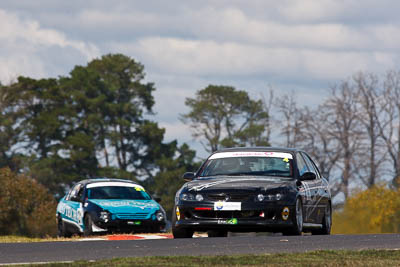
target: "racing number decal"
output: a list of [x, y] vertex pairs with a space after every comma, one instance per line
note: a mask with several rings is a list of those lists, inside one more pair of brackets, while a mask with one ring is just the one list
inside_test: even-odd
[[65, 203], [62, 203], [59, 207], [59, 211], [63, 216], [65, 218], [78, 224], [82, 226], [83, 224], [83, 210], [82, 203], [80, 203], [72, 206], [76, 206], [76, 208], [69, 205]]

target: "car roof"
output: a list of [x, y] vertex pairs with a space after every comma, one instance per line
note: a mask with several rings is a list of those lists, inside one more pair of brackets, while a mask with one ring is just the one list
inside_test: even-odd
[[91, 179], [87, 179], [77, 182], [83, 184], [85, 187], [88, 184], [103, 182], [121, 182], [133, 184], [138, 185], [140, 184], [134, 182], [130, 180], [123, 179], [109, 178], [93, 178]]

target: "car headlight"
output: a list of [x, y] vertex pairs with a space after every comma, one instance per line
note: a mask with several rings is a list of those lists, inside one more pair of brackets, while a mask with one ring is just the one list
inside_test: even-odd
[[266, 195], [262, 194], [258, 194], [256, 198], [256, 200], [260, 202], [267, 201], [278, 201], [282, 199], [284, 195], [280, 193], [275, 193], [277, 194], [268, 194]]
[[101, 210], [100, 215], [99, 217], [102, 221], [107, 222], [110, 220], [110, 213], [107, 211], [102, 211]]
[[196, 194], [196, 195], [188, 193], [184, 193], [180, 195], [180, 200], [187, 201], [203, 201], [204, 199], [204, 197], [200, 194]]
[[199, 201], [203, 201], [204, 199], [202, 195], [201, 194], [197, 194], [195, 197], [196, 200]]
[[163, 212], [159, 210], [159, 211], [156, 212], [156, 217], [158, 222], [159, 220], [159, 222], [164, 220], [165, 217]]

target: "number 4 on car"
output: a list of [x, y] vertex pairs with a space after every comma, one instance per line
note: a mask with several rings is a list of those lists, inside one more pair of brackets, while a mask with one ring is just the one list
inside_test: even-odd
[[190, 238], [195, 231], [206, 231], [209, 237], [226, 237], [228, 232], [281, 232], [285, 235], [300, 235], [304, 232], [310, 232], [314, 234], [330, 234], [332, 222], [331, 211], [331, 196], [327, 179], [322, 176], [317, 166], [308, 154], [297, 149], [262, 147], [255, 148], [235, 148], [218, 151], [210, 155], [196, 173], [185, 173], [183, 177], [187, 182], [176, 193], [174, 210], [172, 216], [172, 230], [174, 238]]

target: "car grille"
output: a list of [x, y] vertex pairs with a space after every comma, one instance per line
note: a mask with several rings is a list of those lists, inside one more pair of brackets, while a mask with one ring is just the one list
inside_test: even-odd
[[149, 215], [148, 213], [118, 213], [117, 215], [116, 213], [116, 218], [119, 219], [146, 219], [150, 216]]
[[207, 198], [212, 201], [239, 201], [244, 202], [242, 201], [247, 201], [251, 196], [250, 194], [236, 193], [223, 193], [217, 194], [213, 193], [209, 193], [208, 195], [207, 193]]
[[[185, 217], [189, 218], [206, 219], [219, 219], [242, 218], [249, 218], [247, 219], [256, 218], [261, 218], [259, 214], [263, 211], [261, 210], [243, 211], [223, 211], [203, 210], [192, 210], [185, 213]], [[268, 219], [272, 219], [276, 217], [278, 212], [274, 209], [266, 209], [268, 210], [264, 210], [264, 218]]]
[[259, 217], [259, 215], [260, 211], [193, 211], [193, 216], [198, 218], [209, 219], [222, 218], [220, 219], [237, 218], [250, 218]]

